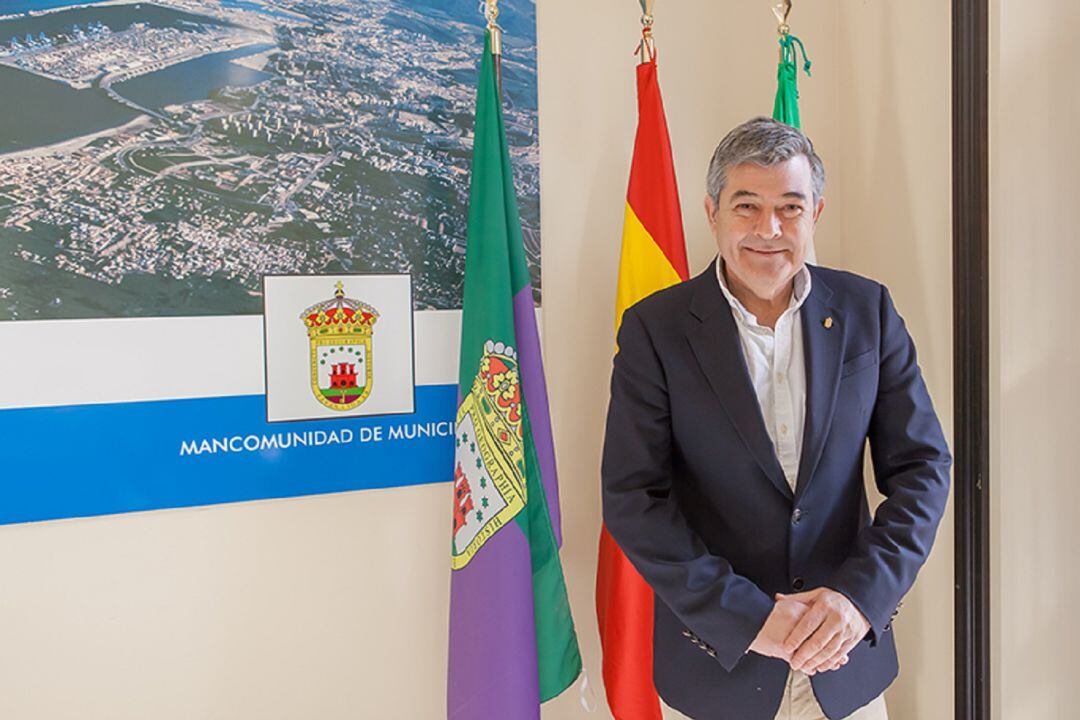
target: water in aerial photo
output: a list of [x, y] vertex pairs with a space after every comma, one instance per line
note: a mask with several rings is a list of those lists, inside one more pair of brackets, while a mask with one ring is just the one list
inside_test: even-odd
[[[182, 0], [80, 2], [9, 0], [0, 5], [0, 92], [6, 100], [0, 118], [0, 320], [245, 314], [262, 312], [262, 275], [358, 272], [412, 272], [417, 309], [460, 308], [475, 85], [484, 22], [473, 0]], [[539, 301], [539, 224], [535, 22], [534, 0], [502, 0], [504, 108], [529, 261]]]

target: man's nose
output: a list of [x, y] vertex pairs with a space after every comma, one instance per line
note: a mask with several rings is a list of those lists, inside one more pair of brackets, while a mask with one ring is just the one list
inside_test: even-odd
[[773, 239], [781, 235], [781, 225], [780, 220], [775, 212], [762, 212], [755, 227], [755, 234], [764, 239]]

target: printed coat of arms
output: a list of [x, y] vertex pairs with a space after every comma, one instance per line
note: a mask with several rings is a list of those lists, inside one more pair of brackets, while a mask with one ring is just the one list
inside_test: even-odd
[[310, 382], [313, 395], [318, 402], [332, 410], [345, 411], [358, 407], [371, 395], [373, 379], [373, 331], [379, 315], [375, 308], [358, 300], [346, 297], [343, 283], [337, 282], [334, 298], [316, 304], [305, 310], [301, 317], [307, 329], [310, 349]]

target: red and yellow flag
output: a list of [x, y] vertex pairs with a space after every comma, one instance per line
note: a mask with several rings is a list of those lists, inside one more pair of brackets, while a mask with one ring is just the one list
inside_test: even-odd
[[[654, 292], [689, 278], [679, 199], [667, 125], [653, 57], [637, 67], [639, 119], [628, 188], [616, 300], [616, 332], [625, 309]], [[661, 720], [661, 711], [652, 676], [653, 642], [653, 592], [626, 558], [604, 526], [601, 532], [596, 597], [603, 656], [603, 674], [609, 706], [616, 720]]]

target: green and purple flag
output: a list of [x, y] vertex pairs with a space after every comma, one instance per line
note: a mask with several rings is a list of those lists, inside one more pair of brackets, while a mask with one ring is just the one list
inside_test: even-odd
[[581, 673], [581, 661], [559, 555], [561, 539], [553, 443], [530, 276], [527, 267], [507, 145], [491, 38], [487, 31], [478, 87], [469, 208], [455, 448], [448, 694], [448, 720], [540, 720], [540, 704], [567, 689]]

